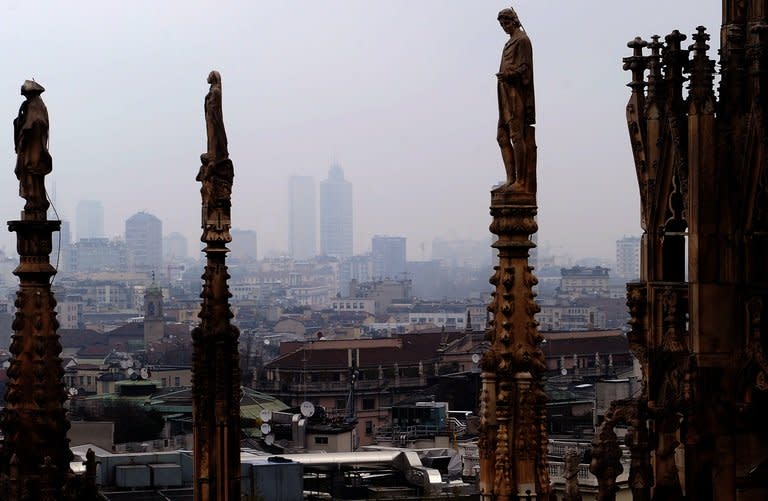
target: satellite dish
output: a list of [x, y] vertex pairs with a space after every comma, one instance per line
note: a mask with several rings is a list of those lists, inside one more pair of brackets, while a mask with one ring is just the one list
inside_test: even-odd
[[313, 404], [308, 401], [304, 401], [300, 406], [300, 411], [303, 416], [307, 418], [313, 416], [315, 412], [315, 408]]
[[149, 376], [149, 372], [147, 368], [146, 367], [142, 367], [140, 371], [141, 377], [143, 379], [147, 379]]
[[267, 422], [271, 420], [272, 418], [272, 413], [270, 410], [266, 409], [262, 409], [259, 415], [261, 419], [263, 422]]
[[562, 368], [560, 372], [563, 376], [567, 375], [567, 369], [563, 368]]
[[260, 430], [263, 435], [267, 435], [269, 434], [271, 430], [271, 426], [267, 423], [263, 423], [260, 428]]
[[481, 358], [479, 354], [476, 353], [472, 355], [471, 359], [473, 363], [477, 364], [480, 360], [480, 358]]
[[10, 366], [10, 361], [6, 360], [7, 361], [3, 362], [2, 366], [4, 369], [8, 369]]
[[121, 360], [119, 364], [122, 369], [128, 369], [130, 365], [130, 362], [127, 360]]
[[133, 376], [134, 372], [135, 372], [132, 368], [128, 368], [126, 371], [126, 375], [129, 377]]
[[273, 445], [275, 441], [275, 437], [274, 435], [270, 433], [264, 439], [265, 443], [269, 446]]
[[69, 388], [68, 393], [70, 397], [73, 397], [78, 395], [78, 389], [74, 387], [70, 387], [72, 388]]

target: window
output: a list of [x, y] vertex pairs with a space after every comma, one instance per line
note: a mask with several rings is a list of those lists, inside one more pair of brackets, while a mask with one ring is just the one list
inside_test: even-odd
[[317, 444], [328, 444], [328, 437], [326, 436], [316, 436], [314, 439], [314, 443]]
[[335, 406], [336, 409], [346, 409], [346, 400], [344, 399], [336, 399]]
[[85, 380], [84, 376], [79, 376], [79, 383], [81, 386], [84, 385], [84, 380]]
[[167, 378], [162, 378], [161, 381], [161, 386], [163, 387], [167, 386]]
[[180, 377], [175, 377], [174, 382], [174, 386], [179, 387], [181, 386], [180, 381]]
[[371, 410], [375, 409], [375, 399], [371, 398], [365, 398], [363, 399], [362, 400], [362, 410]]
[[87, 379], [87, 385], [91, 385], [92, 383], [92, 378], [91, 376], [87, 376], [86, 381]]
[[365, 436], [369, 436], [373, 435], [373, 422], [371, 421], [365, 421]]

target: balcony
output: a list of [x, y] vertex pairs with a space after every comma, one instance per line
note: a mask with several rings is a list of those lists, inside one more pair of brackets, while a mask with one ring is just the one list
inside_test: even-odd
[[[257, 381], [256, 386], [259, 390], [267, 392], [302, 393], [331, 393], [335, 392], [347, 393], [350, 389], [350, 383], [347, 381], [318, 381], [294, 384], [286, 381]], [[416, 377], [406, 378], [402, 377], [382, 380], [377, 379], [373, 380], [358, 380], [355, 384], [355, 389], [358, 392], [373, 391], [386, 391], [395, 388], [416, 388], [424, 386], [427, 383], [422, 378]]]

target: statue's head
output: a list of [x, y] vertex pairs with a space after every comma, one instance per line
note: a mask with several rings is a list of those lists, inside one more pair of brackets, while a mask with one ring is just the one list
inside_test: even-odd
[[44, 87], [39, 84], [33, 80], [25, 80], [21, 87], [21, 95], [28, 97], [38, 95], [45, 91]]
[[510, 33], [521, 26], [518, 15], [512, 7], [510, 7], [501, 10], [498, 15], [497, 18], [505, 32]]
[[214, 70], [210, 72], [207, 81], [210, 84], [220, 84], [221, 82], [221, 77], [219, 72]]

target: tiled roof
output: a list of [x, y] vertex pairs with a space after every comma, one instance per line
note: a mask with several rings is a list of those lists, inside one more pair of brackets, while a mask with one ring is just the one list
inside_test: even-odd
[[629, 352], [627, 338], [619, 331], [600, 331], [589, 337], [588, 332], [574, 332], [569, 336], [562, 333], [555, 335], [545, 334], [547, 342], [542, 348], [546, 357], [571, 356], [574, 354], [592, 354], [596, 353], [609, 354], [621, 354]]
[[106, 342], [106, 336], [94, 330], [88, 329], [58, 329], [57, 332], [59, 335], [62, 348], [80, 348], [94, 343], [105, 344]]
[[359, 350], [358, 366], [362, 368], [373, 368], [382, 365], [391, 365], [395, 363], [406, 365], [416, 364], [420, 361], [436, 360], [442, 341], [458, 333], [429, 332], [429, 333], [405, 334], [396, 338], [400, 341], [397, 346], [382, 346], [373, 339], [364, 339], [356, 340], [354, 347], [334, 348], [329, 344], [318, 349], [311, 343], [290, 343], [294, 350], [286, 353], [267, 364], [267, 368], [319, 369], [326, 368], [338, 368], [349, 367], [349, 349]]

